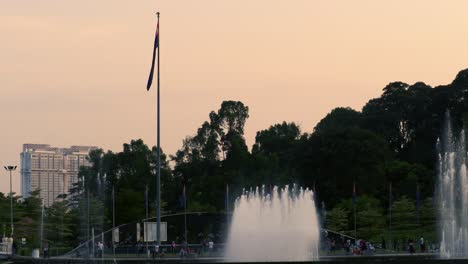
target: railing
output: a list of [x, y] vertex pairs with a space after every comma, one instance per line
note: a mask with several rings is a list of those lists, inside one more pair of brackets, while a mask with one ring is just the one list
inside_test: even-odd
[[[94, 248], [94, 256], [88, 254], [88, 249], [75, 250], [73, 254], [68, 254], [64, 257], [79, 258], [89, 258], [112, 257], [124, 258], [133, 257], [149, 257], [153, 256], [154, 248], [154, 243], [148, 243], [148, 245], [141, 243], [134, 245], [118, 245], [115, 249], [115, 254], [111, 247], [105, 247], [102, 253], [96, 248]], [[169, 244], [164, 244], [159, 247], [159, 255], [166, 257], [189, 257], [208, 256], [215, 257], [223, 255], [225, 244], [215, 244], [213, 248], [209, 249], [207, 245], [197, 244], [187, 244], [189, 245], [177, 244], [174, 248]]]
[[[83, 242], [69, 252], [62, 256], [74, 256], [74, 257], [78, 256], [83, 257], [93, 252], [91, 248], [94, 242], [103, 241], [102, 238], [103, 235], [109, 235], [115, 229], [111, 228], [101, 233], [96, 235], [88, 240]], [[203, 212], [197, 211], [195, 212], [186, 212], [161, 215], [161, 219], [177, 216], [186, 215], [191, 215], [224, 214], [232, 214], [232, 212]], [[156, 220], [156, 216], [147, 218], [119, 225], [114, 228], [119, 229], [123, 227], [138, 223], [152, 220]], [[166, 245], [161, 245], [162, 250]], [[118, 243], [115, 245], [118, 247]], [[108, 241], [105, 242], [110, 243]], [[112, 251], [112, 247], [111, 248]]]
[[[93, 254], [96, 255], [99, 251], [95, 244], [99, 241], [104, 242], [103, 237], [112, 233], [113, 229], [112, 228], [96, 235], [88, 240], [83, 242], [72, 250], [62, 255], [62, 256], [67, 257], [90, 258]], [[141, 243], [142, 247], [138, 248], [137, 244], [133, 243], [130, 245], [123, 243], [117, 243], [113, 244], [112, 241], [106, 241], [102, 254], [107, 256], [112, 255], [122, 256], [146, 254], [147, 243]], [[184, 215], [227, 214], [231, 214], [231, 212], [184, 212], [182, 213], [178, 213], [162, 215], [161, 219], [169, 217]], [[207, 248], [200, 244], [191, 244], [187, 246], [191, 252], [205, 253]], [[141, 222], [144, 222], [157, 219], [154, 216], [149, 218], [143, 219], [129, 223], [119, 225], [114, 228], [118, 229]], [[353, 237], [336, 231], [320, 228], [321, 232], [325, 232], [335, 234], [350, 239], [353, 243], [356, 239]], [[160, 253], [164, 252], [173, 254], [173, 251], [169, 244], [162, 244], [160, 247]], [[224, 251], [224, 244], [218, 243], [210, 253], [219, 253]], [[180, 250], [185, 247], [181, 244], [178, 244], [174, 253], [180, 254]], [[148, 245], [148, 249], [153, 252], [154, 249], [154, 242], [150, 242]], [[114, 244], [115, 249], [111, 248]]]

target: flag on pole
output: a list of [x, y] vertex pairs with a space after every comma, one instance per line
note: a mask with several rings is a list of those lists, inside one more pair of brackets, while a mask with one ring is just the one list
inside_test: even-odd
[[159, 22], [158, 20], [157, 27], [155, 37], [154, 46], [153, 51], [152, 64], [150, 72], [149, 77], [147, 84], [147, 90], [148, 92], [150, 88], [152, 83], [154, 70], [155, 63], [156, 51], [159, 45]]
[[353, 183], [353, 203], [355, 206], [356, 202], [356, 189], [354, 181]]
[[230, 185], [226, 184], [225, 202], [225, 207], [227, 213], [229, 210], [229, 186]]
[[145, 189], [145, 206], [147, 209], [148, 205], [148, 187], [146, 184]]
[[419, 210], [420, 204], [420, 196], [419, 185], [417, 185], [416, 192], [416, 209]]
[[417, 184], [416, 193], [416, 204], [417, 218], [417, 222], [419, 225], [419, 218], [420, 202], [420, 195], [419, 184]]
[[389, 207], [391, 210], [392, 204], [392, 182], [390, 182], [389, 185]]
[[148, 210], [149, 206], [148, 191], [148, 185], [146, 185], [145, 188], [145, 205], [146, 217], [147, 219], [149, 215], [148, 212], [149, 214]]
[[180, 207], [185, 208], [186, 191], [185, 184], [183, 187], [183, 191], [180, 197], [179, 196], [179, 201]]
[[357, 243], [356, 238], [357, 240], [357, 223], [356, 218], [357, 220], [356, 211], [356, 188], [354, 180], [353, 182], [353, 206], [354, 224], [354, 235], [355, 243]]

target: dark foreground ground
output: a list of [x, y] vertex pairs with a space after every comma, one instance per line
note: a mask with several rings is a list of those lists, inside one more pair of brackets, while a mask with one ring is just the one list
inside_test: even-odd
[[[22, 258], [16, 258], [11, 260], [1, 261], [0, 263], [5, 264], [17, 263], [54, 264], [66, 263], [67, 264], [89, 264], [94, 263], [99, 264], [115, 264], [119, 263], [124, 264], [128, 263], [131, 264], [155, 263], [166, 264], [191, 263], [195, 264], [208, 263], [218, 263], [222, 262], [227, 263], [237, 263], [219, 258], [197, 258], [193, 259], [169, 258], [147, 259], [141, 258], [125, 258], [115, 259], [111, 258], [97, 259], [85, 259], [63, 258], [40, 259]], [[324, 264], [331, 264], [338, 263], [342, 264], [347, 263], [365, 264], [369, 263], [378, 263], [383, 264], [387, 263], [404, 264], [422, 263], [427, 264], [449, 264], [468, 263], [468, 259], [442, 259], [438, 258], [438, 255], [430, 254], [418, 254], [414, 255], [398, 254], [387, 254], [385, 255], [361, 256], [348, 256], [326, 257], [321, 257], [319, 263]], [[274, 263], [316, 263], [318, 262], [276, 262]], [[251, 262], [241, 262], [244, 264], [248, 264]]]

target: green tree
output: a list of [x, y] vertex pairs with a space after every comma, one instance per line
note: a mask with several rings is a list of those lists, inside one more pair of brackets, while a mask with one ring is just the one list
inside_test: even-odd
[[[214, 119], [216, 123], [216, 127], [221, 138], [222, 150], [227, 153], [226, 156], [232, 151], [232, 143], [243, 139], [244, 132], [244, 128], [246, 121], [249, 116], [248, 112], [249, 108], [239, 101], [223, 101], [219, 110]], [[236, 143], [240, 144], [239, 142]]]
[[[418, 184], [422, 197], [426, 197], [431, 196], [434, 191], [435, 177], [434, 172], [430, 170], [423, 165], [419, 164], [412, 164], [405, 161], [397, 160], [393, 160], [387, 164], [386, 171], [387, 177], [387, 181], [392, 183], [392, 195], [397, 198], [402, 196], [415, 197]], [[386, 199], [389, 195], [383, 194], [381, 196], [382, 200]]]
[[433, 197], [428, 197], [421, 202], [419, 213], [419, 227], [418, 225], [419, 235], [424, 235], [427, 241], [437, 241], [438, 237], [437, 230], [437, 211], [434, 205]]
[[344, 108], [345, 107], [339, 107], [334, 109], [322, 119], [320, 121], [314, 128], [314, 132], [319, 133], [323, 131], [325, 132], [331, 130], [337, 130], [357, 128], [361, 128], [362, 117], [361, 113], [348, 107]]
[[418, 237], [418, 233], [415, 210], [415, 201], [404, 196], [392, 203], [392, 231], [397, 236], [405, 239], [410, 238], [414, 238]]
[[301, 132], [299, 126], [294, 123], [284, 123], [272, 125], [269, 129], [257, 132], [255, 143], [252, 148], [252, 156], [254, 164], [254, 169], [251, 185], [255, 185], [260, 182], [267, 185], [282, 185], [297, 181], [296, 164], [295, 165], [296, 152], [301, 136]]
[[74, 246], [73, 242], [77, 242], [74, 239], [74, 233], [73, 231], [76, 227], [74, 221], [73, 222], [75, 216], [72, 214], [67, 201], [60, 201], [56, 202], [46, 210], [46, 214], [45, 229], [47, 239], [52, 245], [57, 246], [66, 246], [70, 247]]
[[349, 212], [346, 208], [342, 208], [336, 205], [333, 209], [328, 212], [327, 213], [326, 223], [326, 227], [331, 230], [342, 233], [347, 232], [349, 233]]
[[187, 192], [188, 206], [192, 211], [196, 208], [202, 208], [222, 210], [225, 206], [222, 198], [226, 184], [231, 184], [231, 187], [239, 186], [243, 185], [249, 181], [248, 175], [250, 168], [250, 155], [244, 137], [244, 129], [245, 123], [248, 117], [248, 108], [242, 102], [232, 101], [224, 101], [217, 112], [212, 111], [209, 115], [209, 121], [204, 122], [198, 130], [196, 135], [185, 139], [182, 146], [172, 158], [175, 162], [174, 173], [177, 182], [187, 185]]
[[[379, 200], [373, 197], [366, 195], [358, 195], [356, 201], [356, 232], [358, 237], [361, 238], [372, 241], [377, 241], [385, 231], [385, 219], [383, 213], [384, 210]], [[339, 225], [333, 225], [333, 227], [339, 227], [346, 235], [354, 236], [354, 205], [352, 199], [343, 199], [331, 211], [331, 217], [329, 212], [326, 217], [329, 218], [331, 223], [339, 223]], [[346, 223], [343, 217], [343, 213], [346, 213]], [[328, 227], [332, 230], [336, 231], [332, 227]]]
[[366, 203], [362, 203], [363, 208], [360, 208], [359, 213], [357, 216], [357, 220], [359, 224], [358, 232], [361, 237], [367, 238], [372, 241], [377, 241], [385, 232], [385, 219], [383, 213], [383, 208], [379, 205], [376, 199]]
[[40, 233], [41, 223], [42, 205], [42, 201], [39, 197], [41, 191], [37, 190], [32, 192], [31, 192], [29, 197], [25, 198], [19, 209], [17, 213], [20, 219], [15, 226], [16, 228], [15, 233], [17, 238], [27, 238], [27, 245], [33, 248], [38, 248], [40, 245]]
[[[89, 156], [91, 167], [81, 167], [79, 174], [79, 181], [71, 192], [69, 207], [71, 208], [70, 215], [76, 216], [75, 223], [77, 232], [75, 234], [78, 240], [84, 242], [90, 235], [90, 228], [94, 228], [95, 235], [111, 228], [113, 216], [112, 205], [112, 189], [115, 193], [116, 225], [128, 223], [146, 218], [146, 205], [147, 203], [149, 216], [155, 216], [155, 206], [154, 197], [156, 197], [156, 168], [158, 151], [156, 147], [150, 148], [140, 139], [124, 144], [121, 152], [114, 153], [109, 151], [105, 153], [100, 149], [91, 152]], [[162, 211], [176, 211], [178, 193], [177, 186], [165, 154], [161, 149], [161, 181]]]
[[370, 131], [359, 129], [345, 129], [341, 130], [329, 130], [326, 132], [312, 134], [307, 141], [305, 146], [300, 151], [301, 155], [296, 158], [303, 177], [301, 183], [308, 187], [315, 188], [317, 191], [319, 201], [325, 201], [327, 205], [333, 207], [338, 201], [347, 197], [351, 197], [353, 183], [355, 183], [359, 194], [364, 193], [370, 195], [376, 195], [382, 192], [385, 188], [384, 184], [385, 176], [385, 164], [390, 160], [392, 156], [384, 140]]

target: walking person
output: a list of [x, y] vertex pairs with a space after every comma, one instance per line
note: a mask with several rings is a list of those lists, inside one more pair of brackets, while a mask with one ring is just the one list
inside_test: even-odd
[[210, 257], [213, 253], [214, 249], [214, 243], [211, 239], [208, 243], [209, 253]]
[[176, 252], [176, 245], [175, 241], [172, 241], [171, 246], [171, 250], [174, 255]]
[[425, 243], [423, 236], [421, 236], [419, 240], [420, 249], [421, 253], [425, 253], [426, 252], [426, 248]]
[[12, 245], [12, 256], [15, 256], [17, 253], [18, 247], [16, 243], [16, 241], [14, 241]]
[[414, 254], [415, 252], [414, 243], [412, 239], [410, 239], [408, 245], [409, 243], [408, 249], [410, 254]]
[[347, 255], [349, 255], [351, 251], [351, 246], [352, 248], [351, 244], [351, 240], [349, 238], [346, 242], [345, 246], [346, 254]]
[[100, 240], [98, 243], [98, 257], [101, 258], [103, 257], [104, 245]]
[[49, 252], [48, 243], [46, 243], [48, 242], [44, 243], [43, 252], [43, 258], [46, 259], [44, 258], [49, 258]]
[[159, 258], [159, 246], [156, 242], [154, 245], [153, 258], [154, 259], [155, 259], [157, 255]]

